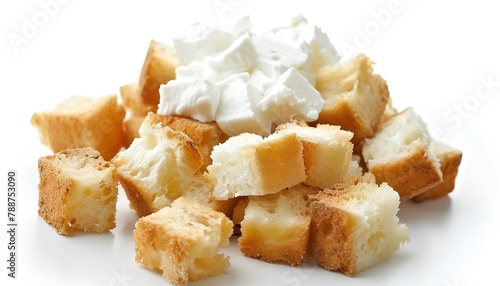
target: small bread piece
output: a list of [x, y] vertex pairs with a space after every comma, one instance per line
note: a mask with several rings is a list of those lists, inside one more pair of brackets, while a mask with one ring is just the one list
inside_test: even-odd
[[203, 163], [202, 156], [191, 139], [181, 132], [175, 131], [163, 125], [154, 113], [149, 113], [139, 129], [140, 137], [133, 141], [129, 148], [117, 154], [112, 161], [116, 168], [122, 185], [133, 208], [139, 217], [151, 214], [170, 204], [179, 197], [188, 193], [192, 190], [200, 189], [203, 193], [204, 183], [201, 175], [196, 175]]
[[462, 158], [462, 152], [440, 141], [433, 139], [431, 143], [430, 149], [433, 154], [439, 159], [440, 164], [440, 168], [443, 174], [443, 183], [439, 184], [416, 196], [411, 199], [414, 201], [419, 202], [428, 199], [433, 199], [445, 196], [451, 192], [452, 192], [455, 186], [455, 181]]
[[338, 64], [329, 68], [320, 69], [316, 75], [316, 87], [325, 101], [323, 109], [319, 116], [318, 123], [336, 125], [340, 125], [342, 129], [350, 131], [354, 133], [353, 141], [355, 144], [364, 138], [368, 138], [374, 136], [383, 118], [384, 111], [389, 98], [389, 92], [388, 87], [384, 79], [379, 74], [374, 74], [372, 64], [369, 58], [362, 54], [344, 64]]
[[83, 96], [73, 96], [62, 101], [53, 109], [41, 112], [35, 112], [31, 119], [31, 124], [38, 129], [42, 143], [46, 145], [55, 152], [58, 152], [65, 149], [91, 147], [97, 150], [105, 160], [110, 160], [125, 144], [125, 136], [123, 131], [122, 122], [125, 116], [125, 111], [121, 105], [118, 105], [116, 95], [110, 95], [108, 96], [96, 98]]
[[39, 215], [48, 223], [54, 226], [58, 233], [62, 234], [71, 235], [77, 230], [81, 230], [89, 232], [103, 232], [114, 228], [118, 187], [118, 180], [115, 167], [100, 156], [99, 152], [88, 147], [80, 149], [67, 149], [50, 156], [42, 157], [38, 160], [38, 166], [40, 179], [39, 186]]
[[152, 111], [156, 113], [158, 106], [160, 97], [159, 90], [161, 84], [165, 84], [169, 81], [175, 78], [175, 71], [178, 65], [178, 60], [176, 56], [174, 48], [165, 44], [163, 44], [154, 40], [151, 40], [150, 45], [141, 72], [139, 80], [139, 93], [142, 99], [142, 102], [147, 106], [153, 106], [156, 108]]
[[379, 185], [365, 181], [360, 177], [351, 177], [350, 179], [333, 187], [310, 197], [311, 225], [310, 247], [312, 256], [319, 265], [329, 270], [340, 270], [349, 276], [353, 276], [362, 271], [389, 257], [405, 243], [409, 241], [406, 224], [399, 224], [397, 214], [400, 201], [398, 194], [386, 183]]
[[245, 256], [256, 257], [266, 262], [283, 261], [293, 265], [300, 265], [307, 257], [307, 249], [309, 238], [309, 230], [311, 219], [307, 205], [308, 196], [319, 193], [320, 189], [315, 187], [300, 184], [293, 187], [285, 189], [275, 194], [270, 194], [263, 196], [249, 196], [240, 230], [242, 235], [239, 239], [239, 244], [240, 250]]
[[139, 219], [134, 230], [136, 262], [141, 264], [151, 269], [158, 269], [162, 271], [164, 276], [174, 285], [187, 285], [189, 280], [198, 280], [221, 273], [230, 266], [229, 258], [218, 252], [219, 247], [229, 245], [229, 238], [232, 233], [232, 222], [224, 215], [187, 198], [181, 197], [174, 201], [170, 207], [166, 207], [153, 214]]
[[305, 183], [309, 185], [321, 188], [327, 188], [345, 179], [350, 167], [353, 149], [353, 145], [350, 141], [354, 134], [348, 131], [340, 130], [340, 126], [325, 125], [319, 124], [314, 128], [293, 122], [279, 125], [276, 130], [276, 134], [296, 134], [300, 140], [303, 146], [303, 157], [306, 170], [306, 176]]
[[140, 116], [144, 117], [150, 112], [154, 112], [158, 109], [158, 105], [150, 104], [143, 100], [139, 91], [139, 87], [138, 83], [131, 83], [120, 87], [120, 94], [122, 101], [122, 103], [126, 110], [130, 113], [135, 116]]
[[204, 164], [200, 170], [205, 171], [207, 166], [211, 164], [212, 161], [210, 157], [213, 147], [226, 141], [228, 137], [219, 127], [216, 122], [201, 122], [194, 119], [177, 116], [169, 116], [157, 114], [156, 118], [165, 126], [167, 126], [176, 131], [182, 132], [192, 139], [203, 157]]
[[141, 125], [145, 118], [145, 116], [139, 115], [135, 115], [132, 113], [128, 113], [123, 122], [123, 127], [126, 140], [125, 146], [127, 149], [134, 140], [134, 139], [140, 137], [139, 130]]
[[426, 125], [418, 115], [416, 115], [412, 108], [409, 108], [392, 117], [384, 123], [381, 129], [373, 138], [365, 140], [362, 153], [365, 161], [370, 172], [374, 174], [378, 183], [386, 182], [399, 193], [402, 201], [410, 199], [439, 184], [443, 181], [438, 158], [434, 156], [430, 150], [431, 139], [427, 129]]
[[207, 205], [216, 211], [224, 213], [228, 218], [232, 220], [233, 218], [233, 214], [234, 210], [238, 203], [243, 197], [235, 197], [237, 198], [233, 198], [226, 200], [214, 200], [210, 201]]
[[264, 139], [256, 134], [244, 133], [230, 138], [225, 142], [214, 147], [211, 157], [213, 161], [207, 168], [208, 173], [207, 178], [213, 182], [213, 196], [220, 201], [235, 197], [250, 195], [262, 195], [276, 193], [285, 188], [293, 186], [304, 181], [306, 177], [304, 162], [302, 158], [303, 147], [296, 134], [274, 134]]

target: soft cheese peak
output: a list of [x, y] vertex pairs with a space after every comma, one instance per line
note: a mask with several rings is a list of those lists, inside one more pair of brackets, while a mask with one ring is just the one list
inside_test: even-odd
[[253, 31], [249, 17], [244, 17], [228, 27], [218, 27], [196, 24], [187, 28], [185, 32], [174, 38], [173, 42], [179, 61], [179, 66], [176, 71], [176, 78], [160, 88], [159, 114], [188, 116], [204, 122], [215, 120], [227, 135], [232, 136], [247, 132], [255, 133], [264, 136], [269, 135], [272, 125], [288, 121], [291, 115], [297, 115], [307, 121], [316, 121], [324, 103], [322, 98], [315, 88], [315, 79], [314, 72], [321, 66], [335, 64], [340, 59], [328, 38], [318, 27], [309, 24], [303, 16], [292, 18], [290, 25], [273, 29], [268, 32], [259, 34]]

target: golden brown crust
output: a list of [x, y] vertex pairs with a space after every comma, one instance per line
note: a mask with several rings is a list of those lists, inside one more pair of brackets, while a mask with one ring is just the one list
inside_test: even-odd
[[131, 176], [127, 173], [121, 172], [119, 170], [118, 175], [120, 183], [123, 188], [128, 199], [130, 203], [130, 207], [135, 210], [138, 217], [147, 216], [155, 211], [150, 201], [146, 199], [148, 193], [141, 188], [136, 180]]
[[354, 136], [352, 142], [356, 143], [360, 141], [364, 138], [372, 137], [375, 133], [374, 131], [367, 128], [363, 123], [360, 116], [356, 111], [356, 110], [347, 99], [343, 99], [343, 100], [334, 105], [325, 106], [321, 112], [318, 120], [317, 121], [318, 124], [323, 124], [340, 125], [343, 130], [347, 130], [353, 132]]
[[277, 140], [268, 140], [260, 144], [249, 150], [254, 153], [249, 158], [256, 158], [256, 170], [262, 179], [262, 187], [267, 190], [276, 190], [276, 192], [287, 187], [290, 187], [304, 181], [306, 177], [304, 163], [302, 157], [303, 145], [295, 134], [285, 134]]
[[[55, 154], [39, 158], [38, 165], [40, 180], [38, 187], [39, 191], [39, 215], [48, 223], [54, 226], [58, 233], [69, 235], [74, 234], [76, 228], [72, 227], [67, 214], [67, 201], [69, 193], [74, 187], [73, 179], [65, 171], [65, 166], [61, 164], [69, 157], [76, 157], [92, 161], [96, 168], [115, 168], [110, 163], [106, 161], [100, 156], [99, 152], [89, 147], [86, 148], [70, 149], [63, 150]], [[114, 229], [115, 225], [114, 215], [111, 216], [104, 230]], [[117, 174], [113, 172], [113, 177]]]
[[140, 127], [145, 118], [145, 116], [129, 114], [124, 120], [123, 123], [124, 132], [126, 140], [126, 144], [125, 147], [128, 148], [135, 138], [136, 138], [140, 137], [139, 130]]
[[232, 198], [225, 200], [215, 200], [211, 201], [208, 205], [210, 207], [214, 210], [218, 212], [224, 213], [228, 218], [232, 220], [233, 216], [233, 212], [238, 203], [243, 197], [234, 197], [236, 198]]
[[[379, 75], [373, 73], [373, 62], [362, 53], [350, 62], [343, 65], [336, 65], [329, 69], [323, 69], [317, 76], [317, 83], [316, 88], [322, 95], [325, 100], [325, 105], [319, 116], [317, 123], [336, 125], [340, 125], [343, 129], [355, 133], [352, 142], [356, 144], [365, 138], [373, 137], [379, 128], [383, 118], [385, 108], [389, 99], [389, 91], [386, 81]], [[370, 102], [375, 98], [375, 103]], [[329, 100], [330, 97], [337, 99]], [[370, 92], [366, 94], [368, 88]]]
[[387, 182], [392, 188], [400, 194], [401, 201], [408, 200], [441, 183], [442, 183], [442, 176], [433, 161], [429, 157], [423, 144], [422, 144], [412, 150], [412, 152], [399, 160], [373, 166], [370, 171], [375, 175], [377, 183]]
[[[123, 166], [129, 161], [118, 154], [112, 161], [117, 167], [117, 174], [118, 172], [120, 182], [130, 202], [130, 206], [134, 209], [139, 217], [143, 217], [159, 210], [153, 204], [154, 199], [144, 187], [141, 180], [143, 178], [135, 178], [130, 175], [130, 170], [124, 168]], [[202, 156], [192, 140], [187, 135], [182, 132], [173, 130], [164, 124], [163, 125], [162, 116], [150, 112], [146, 117], [142, 124], [154, 128], [153, 132], [157, 132], [161, 134], [163, 138], [167, 138], [175, 143], [175, 147], [184, 155], [184, 163], [195, 172], [200, 170], [200, 169], [203, 164], [203, 160]], [[134, 154], [130, 154], [130, 156], [134, 156]]]
[[349, 228], [345, 227], [349, 221], [349, 213], [321, 201], [316, 201], [311, 203], [310, 207], [312, 220], [310, 230], [310, 252], [316, 263], [328, 270], [340, 270], [350, 276], [354, 276], [355, 272], [352, 255], [353, 241], [353, 236], [346, 232]]
[[[210, 257], [205, 250], [212, 251], [221, 246], [228, 244], [232, 231], [232, 222], [222, 214], [187, 198], [180, 197], [173, 204], [149, 216], [139, 219], [134, 230], [136, 261], [151, 269], [160, 269], [165, 277], [174, 285], [187, 285], [189, 280], [198, 280], [218, 274], [230, 265], [228, 260], [223, 254], [216, 254]], [[210, 237], [217, 240], [208, 242]], [[217, 234], [218, 238], [212, 237]]]
[[242, 228], [243, 235], [238, 239], [240, 251], [246, 256], [259, 258], [260, 260], [268, 262], [281, 261], [287, 262], [291, 265], [300, 265], [308, 255], [306, 253], [309, 235], [309, 230], [310, 220], [301, 224], [295, 225], [293, 236], [285, 242], [277, 242], [267, 238], [269, 234], [262, 233], [258, 226], [254, 225], [250, 222], [245, 222], [244, 231]]
[[149, 112], [156, 112], [158, 108], [158, 105], [152, 105], [144, 102], [139, 91], [138, 83], [131, 83], [120, 87], [120, 94], [122, 101], [122, 103], [126, 110], [130, 112], [132, 115], [145, 117]]
[[178, 65], [178, 61], [175, 55], [175, 52], [172, 47], [163, 44], [153, 40], [152, 39], [141, 71], [139, 82], [139, 92], [143, 102], [148, 105], [158, 107], [160, 95], [159, 94], [159, 89], [161, 84], [165, 84], [169, 81], [175, 78], [175, 70]]
[[232, 220], [235, 225], [240, 225], [244, 218], [245, 212], [245, 210], [248, 205], [248, 197], [244, 196], [243, 197], [239, 197], [240, 199], [233, 210], [232, 216]]
[[194, 143], [198, 148], [203, 157], [204, 163], [202, 169], [203, 172], [209, 164], [210, 166], [211, 160], [210, 155], [214, 146], [227, 140], [228, 136], [222, 132], [218, 125], [214, 122], [200, 122], [194, 119], [177, 116], [156, 115], [157, 121], [161, 121], [164, 126], [167, 126], [176, 131], [182, 132], [192, 139]]
[[310, 236], [309, 248], [310, 254], [319, 265], [329, 270], [339, 270], [352, 277], [356, 275], [356, 272], [352, 255], [353, 249], [353, 237], [351, 234], [350, 227], [352, 223], [349, 219], [350, 215], [349, 213], [336, 207], [335, 201], [345, 193], [351, 191], [353, 186], [363, 182], [363, 177], [359, 176], [352, 176], [347, 179], [315, 195], [309, 196], [311, 217]]
[[177, 141], [179, 145], [183, 150], [187, 158], [185, 163], [190, 166], [194, 170], [198, 170], [204, 165], [203, 158], [200, 152], [194, 141], [187, 135], [183, 132], [174, 130], [167, 125], [163, 121], [164, 117], [160, 115], [150, 112], [144, 121], [151, 126], [159, 124], [163, 127], [158, 131], [163, 133], [166, 138]]
[[70, 177], [60, 173], [58, 166], [53, 161], [54, 156], [46, 156], [48, 157], [43, 157], [38, 160], [38, 168], [40, 176], [40, 181], [38, 186], [39, 192], [39, 209], [38, 213], [46, 222], [54, 226], [58, 233], [63, 234], [70, 235], [74, 233], [75, 229], [71, 227], [65, 215], [65, 208], [66, 198], [68, 193], [72, 187], [72, 181]]
[[458, 151], [453, 151], [448, 153], [447, 153], [440, 159], [441, 167], [440, 167], [443, 174], [443, 182], [435, 186], [412, 198], [413, 201], [419, 202], [423, 201], [427, 199], [433, 199], [443, 197], [452, 192], [455, 186], [455, 181], [462, 158], [462, 152]]
[[[153, 224], [146, 220], [139, 220], [136, 224], [136, 229], [134, 230], [135, 250], [136, 254], [135, 261], [151, 269], [161, 269], [164, 276], [168, 278], [171, 283], [175, 285], [187, 285], [189, 278], [186, 262], [189, 256], [189, 241], [184, 238], [186, 237], [171, 235], [164, 235], [168, 232], [156, 224]], [[170, 251], [163, 251], [163, 259], [165, 259], [170, 263], [165, 263], [153, 255], [158, 249], [163, 250], [172, 250]], [[167, 264], [177, 266], [175, 267], [163, 267]]]
[[117, 104], [116, 95], [111, 95], [102, 99], [99, 104], [84, 112], [63, 112], [60, 110], [51, 110], [33, 114], [31, 121], [32, 125], [38, 129], [41, 135], [42, 142], [55, 152], [58, 152], [65, 149], [92, 147], [98, 151], [105, 160], [110, 160], [125, 144], [125, 136], [123, 130], [122, 123], [125, 115], [125, 111], [123, 107]]

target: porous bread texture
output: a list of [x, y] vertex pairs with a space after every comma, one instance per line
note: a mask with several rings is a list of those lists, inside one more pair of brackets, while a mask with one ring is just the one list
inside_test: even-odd
[[389, 92], [387, 84], [381, 76], [373, 72], [372, 61], [364, 55], [360, 54], [349, 62], [323, 68], [316, 73], [316, 88], [320, 93], [325, 101], [324, 106], [319, 116], [318, 123], [326, 124], [339, 125], [344, 129], [354, 133], [353, 143], [356, 144], [364, 138], [368, 138], [374, 136], [383, 118], [384, 111], [389, 98]]
[[219, 200], [224, 200], [235, 197], [250, 195], [263, 195], [278, 192], [285, 188], [293, 186], [304, 181], [306, 177], [302, 153], [303, 147], [296, 134], [286, 134], [282, 135], [274, 134], [264, 139], [257, 134], [244, 133], [230, 138], [225, 142], [214, 147], [211, 155], [212, 163], [207, 169], [208, 173], [207, 178], [212, 181], [214, 197]]
[[310, 247], [311, 255], [319, 265], [329, 270], [340, 270], [349, 276], [353, 276], [366, 269], [389, 257], [405, 243], [409, 241], [406, 225], [400, 224], [397, 215], [399, 204], [399, 195], [388, 184], [384, 183], [379, 186], [372, 182], [366, 182], [360, 177], [351, 177], [350, 179], [318, 194], [310, 197], [311, 225]]
[[362, 160], [361, 156], [354, 154], [353, 154], [350, 162], [348, 172], [347, 170], [346, 178], [353, 176], [363, 176], [363, 169], [361, 166], [361, 160]]
[[430, 150], [431, 139], [426, 125], [418, 115], [414, 112], [412, 108], [409, 108], [392, 117], [384, 123], [380, 131], [372, 138], [365, 140], [362, 151], [364, 159], [370, 172], [374, 174], [377, 179], [377, 183], [386, 182], [399, 193], [402, 201], [410, 199], [439, 184], [442, 182], [442, 174], [438, 160]]
[[140, 92], [138, 83], [130, 83], [120, 87], [120, 94], [122, 101], [122, 103], [128, 113], [134, 116], [140, 116], [144, 117], [150, 112], [154, 112], [158, 109], [158, 105], [152, 104], [144, 101], [142, 97]]
[[343, 181], [350, 168], [351, 160], [353, 149], [353, 145], [350, 141], [354, 135], [351, 132], [342, 130], [337, 126], [319, 124], [315, 127], [311, 127], [295, 122], [279, 125], [276, 129], [276, 134], [296, 134], [303, 146], [303, 150], [302, 154], [304, 161], [306, 176], [305, 183], [309, 185], [321, 188], [325, 188], [330, 187], [334, 184]]
[[134, 140], [129, 148], [117, 154], [112, 161], [116, 167], [120, 182], [126, 193], [132, 207], [139, 217], [151, 214], [170, 204], [180, 196], [187, 196], [206, 204], [211, 198], [211, 193], [204, 181], [203, 177], [199, 171], [203, 163], [202, 156], [191, 139], [181, 132], [175, 131], [163, 125], [160, 119], [153, 113], [149, 113], [139, 129], [140, 137]]
[[215, 122], [201, 122], [197, 120], [179, 116], [170, 116], [157, 114], [156, 117], [165, 126], [167, 126], [176, 131], [182, 132], [192, 139], [203, 157], [204, 163], [200, 170], [205, 171], [207, 166], [211, 164], [212, 161], [210, 157], [213, 147], [226, 141], [228, 137]]
[[447, 195], [454, 190], [455, 185], [455, 181], [462, 158], [462, 151], [452, 147], [447, 144], [433, 138], [430, 147], [431, 153], [437, 157], [440, 163], [440, 168], [443, 174], [443, 182], [412, 198], [413, 201], [420, 202], [429, 199], [439, 198]]
[[100, 156], [99, 152], [88, 147], [79, 149], [67, 149], [50, 156], [42, 157], [38, 160], [38, 166], [40, 179], [39, 186], [39, 215], [48, 223], [54, 226], [58, 233], [70, 235], [79, 230], [90, 232], [103, 232], [114, 228], [118, 187], [118, 180], [115, 167]]
[[157, 111], [160, 98], [159, 89], [161, 84], [165, 84], [169, 81], [175, 78], [175, 71], [178, 65], [178, 60], [173, 47], [153, 40], [151, 40], [149, 47], [141, 72], [139, 80], [139, 93], [145, 105], [150, 106], [154, 106], [155, 108], [153, 112]]
[[95, 98], [86, 96], [72, 96], [62, 101], [53, 109], [41, 112], [35, 112], [31, 119], [31, 124], [38, 129], [41, 142], [55, 152], [67, 149], [91, 147], [97, 150], [105, 160], [110, 160], [125, 144], [125, 137], [122, 126], [122, 122], [125, 116], [125, 111], [121, 105], [118, 105], [116, 95], [110, 95], [108, 96]]
[[141, 264], [151, 269], [159, 269], [172, 285], [187, 285], [189, 280], [198, 280], [221, 273], [230, 266], [229, 258], [218, 252], [219, 247], [228, 245], [232, 231], [233, 223], [224, 215], [187, 198], [183, 197], [177, 199], [168, 207], [162, 209], [155, 213], [138, 220], [134, 231], [136, 262]]
[[248, 197], [247, 205], [244, 211], [244, 218], [241, 223], [239, 243], [240, 250], [245, 256], [256, 257], [266, 262], [283, 261], [293, 265], [300, 265], [307, 257], [307, 250], [309, 238], [309, 230], [311, 219], [307, 205], [308, 196], [319, 193], [320, 189], [315, 187], [300, 184], [293, 187], [285, 189], [275, 194], [270, 194], [263, 196], [252, 196]]

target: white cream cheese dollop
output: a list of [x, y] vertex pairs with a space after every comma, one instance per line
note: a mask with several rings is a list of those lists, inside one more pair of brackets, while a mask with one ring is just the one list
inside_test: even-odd
[[259, 34], [254, 32], [249, 17], [245, 17], [228, 27], [217, 27], [195, 24], [173, 39], [174, 47], [179, 60], [179, 66], [176, 71], [176, 79], [160, 87], [160, 101], [158, 114], [187, 116], [203, 122], [216, 121], [223, 131], [231, 137], [248, 131], [265, 137], [270, 134], [272, 125], [287, 122], [291, 115], [296, 115], [309, 122], [317, 119], [324, 102], [315, 86], [314, 72], [324, 65], [332, 65], [338, 62], [340, 58], [326, 35], [317, 27], [309, 24], [303, 16], [294, 17], [289, 26], [272, 29], [268, 32]]

